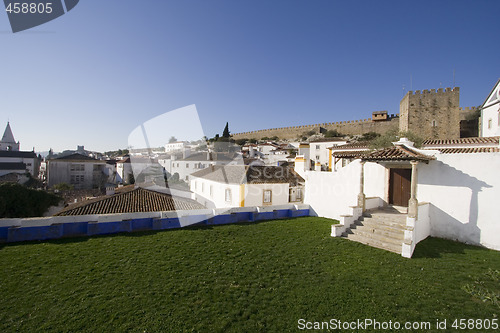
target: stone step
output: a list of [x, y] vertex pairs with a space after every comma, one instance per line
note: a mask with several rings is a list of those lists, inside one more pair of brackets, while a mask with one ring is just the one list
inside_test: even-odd
[[397, 239], [398, 241], [404, 239], [404, 231], [403, 229], [399, 229], [388, 227], [373, 226], [367, 225], [354, 224], [351, 228], [351, 230], [357, 230], [357, 231], [365, 233], [369, 235], [372, 234], [382, 236], [384, 237]]
[[355, 221], [356, 224], [360, 224], [373, 227], [374, 228], [388, 228], [405, 231], [406, 225], [406, 220], [404, 223], [393, 221], [381, 220], [370, 218], [363, 218], [365, 219], [360, 219], [357, 221]]
[[392, 244], [396, 246], [401, 245], [404, 239], [404, 235], [402, 234], [395, 237], [391, 235], [385, 235], [381, 233], [379, 232], [381, 231], [369, 232], [371, 231], [363, 228], [359, 229], [353, 228], [352, 229], [346, 230], [346, 235], [348, 236], [352, 234], [364, 237], [364, 238], [371, 239], [382, 242], [383, 243]]
[[385, 250], [396, 253], [401, 254], [402, 250], [402, 243], [398, 245], [377, 240], [371, 238], [367, 238], [360, 235], [354, 234], [349, 234], [345, 236], [342, 237], [348, 238], [347, 239], [361, 243], [367, 245]]
[[364, 218], [368, 218], [381, 219], [391, 221], [401, 222], [406, 221], [406, 219], [407, 215], [395, 214], [367, 214], [362, 217]]

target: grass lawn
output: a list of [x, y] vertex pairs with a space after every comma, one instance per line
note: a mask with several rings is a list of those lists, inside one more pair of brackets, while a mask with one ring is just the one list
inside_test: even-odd
[[405, 259], [399, 255], [330, 236], [331, 220], [308, 217], [259, 223], [140, 233], [17, 244], [0, 245], [0, 332], [64, 331], [117, 332], [233, 331], [238, 332], [271, 331], [277, 332], [298, 331], [298, 319], [310, 321], [328, 321], [333, 318], [344, 321], [371, 318], [380, 321], [430, 321], [434, 326], [437, 319], [447, 319], [449, 332], [454, 318], [498, 318], [500, 308], [486, 292], [498, 293], [498, 282], [490, 283], [500, 269], [500, 253], [441, 239], [427, 239], [418, 245], [413, 259]]

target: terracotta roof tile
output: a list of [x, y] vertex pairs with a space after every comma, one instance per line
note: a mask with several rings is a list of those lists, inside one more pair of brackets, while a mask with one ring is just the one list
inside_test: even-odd
[[370, 146], [368, 142], [353, 142], [355, 143], [350, 143], [343, 145], [329, 147], [328, 149], [337, 150], [362, 150], [362, 149], [366, 150], [370, 149]]
[[112, 214], [121, 213], [147, 212], [166, 211], [180, 210], [203, 209], [205, 207], [193, 200], [184, 198], [174, 197], [168, 194], [147, 190], [139, 187], [132, 190], [110, 196], [93, 199], [69, 206], [57, 214], [57, 216], [80, 215]]
[[332, 155], [337, 158], [360, 158], [372, 152], [370, 150], [356, 151], [349, 151], [348, 150], [344, 151], [334, 152]]
[[470, 138], [450, 139], [441, 139], [425, 140], [422, 145], [427, 148], [431, 146], [455, 145], [485, 145], [483, 144], [498, 145], [499, 143], [499, 137], [497, 136], [495, 137], [474, 137]]
[[362, 160], [369, 161], [401, 161], [408, 160], [427, 161], [435, 159], [435, 157], [422, 154], [407, 147], [402, 145], [397, 145], [391, 147], [374, 151], [366, 156], [362, 157]]
[[485, 153], [500, 152], [500, 148], [496, 147], [471, 147], [469, 148], [440, 148], [435, 150], [437, 150], [444, 154], [449, 154], [468, 153]]

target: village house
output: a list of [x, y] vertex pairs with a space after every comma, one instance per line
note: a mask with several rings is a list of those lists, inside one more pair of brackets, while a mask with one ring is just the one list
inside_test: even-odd
[[89, 189], [102, 187], [107, 181], [108, 176], [105, 173], [106, 161], [96, 159], [80, 154], [73, 154], [71, 155], [47, 160], [47, 184], [49, 188], [57, 184], [66, 183], [74, 186], [75, 189]]
[[191, 174], [190, 188], [193, 193], [193, 198], [208, 208], [247, 207], [287, 204], [291, 202], [302, 202], [303, 194], [303, 179], [293, 169], [279, 166], [252, 166], [229, 165], [225, 166], [212, 166]]
[[488, 95], [483, 103], [480, 108], [481, 112], [481, 127], [480, 125], [481, 136], [485, 137], [498, 136], [500, 135], [500, 78], [496, 83], [491, 91]]
[[214, 165], [242, 165], [244, 162], [241, 154], [222, 152], [198, 152], [192, 153], [186, 150], [181, 154], [174, 154], [170, 156], [170, 158], [159, 159], [158, 163], [165, 168], [166, 172], [171, 175], [178, 174], [180, 179], [189, 183], [190, 177], [193, 173]]

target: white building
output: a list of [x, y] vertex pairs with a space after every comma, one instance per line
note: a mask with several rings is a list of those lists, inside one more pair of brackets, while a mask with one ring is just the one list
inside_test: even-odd
[[104, 186], [107, 180], [107, 175], [105, 174], [106, 162], [107, 161], [97, 160], [90, 157], [78, 154], [71, 155], [48, 160], [47, 165], [47, 185], [51, 187], [57, 184], [66, 183], [74, 186], [75, 189], [90, 189]]
[[315, 164], [319, 163], [324, 171], [331, 168], [330, 153], [330, 148], [333, 147], [345, 145], [347, 141], [337, 138], [326, 138], [324, 139], [317, 140], [309, 142], [310, 152], [310, 156], [311, 160], [313, 160]]
[[229, 165], [227, 166], [213, 166], [197, 172], [191, 175], [190, 187], [193, 194], [193, 198], [208, 208], [248, 207], [259, 206], [287, 204], [291, 202], [301, 202], [303, 197], [303, 179], [292, 169], [284, 167], [272, 166], [251, 166]]
[[36, 155], [34, 151], [20, 151], [20, 142], [16, 143], [9, 123], [8, 123], [1, 141], [0, 142], [0, 176], [11, 173], [22, 174], [29, 172], [32, 177], [38, 177], [40, 168], [41, 159]]
[[165, 153], [180, 152], [184, 151], [186, 149], [191, 149], [186, 141], [180, 141], [178, 142], [174, 142], [165, 144]]
[[173, 175], [176, 173], [179, 175], [179, 179], [188, 182], [190, 180], [189, 176], [198, 171], [214, 165], [243, 165], [243, 159], [240, 154], [217, 152], [198, 152], [200, 153], [177, 155], [171, 155], [169, 159], [159, 159], [158, 163], [163, 166], [168, 174]]
[[491, 91], [480, 108], [481, 112], [481, 136], [484, 137], [500, 136], [500, 78], [496, 83]]
[[[304, 170], [304, 164], [296, 164], [296, 168], [300, 168], [306, 183], [304, 203], [311, 205], [311, 209], [319, 216], [340, 220], [340, 225], [332, 227], [332, 236], [345, 235], [367, 209], [371, 209], [369, 216], [373, 210], [389, 205], [400, 206], [405, 223], [401, 230], [398, 252], [410, 257], [416, 244], [429, 236], [451, 239], [500, 250], [500, 226], [496, 217], [500, 187], [500, 179], [497, 174], [500, 169], [500, 150], [498, 138], [465, 138], [457, 140], [430, 140], [425, 142], [424, 149], [416, 149], [411, 142], [402, 139], [392, 147], [374, 151], [359, 156], [346, 166], [334, 172], [319, 172]], [[378, 239], [371, 245], [386, 248]], [[378, 230], [375, 225], [368, 235], [377, 234]]]

